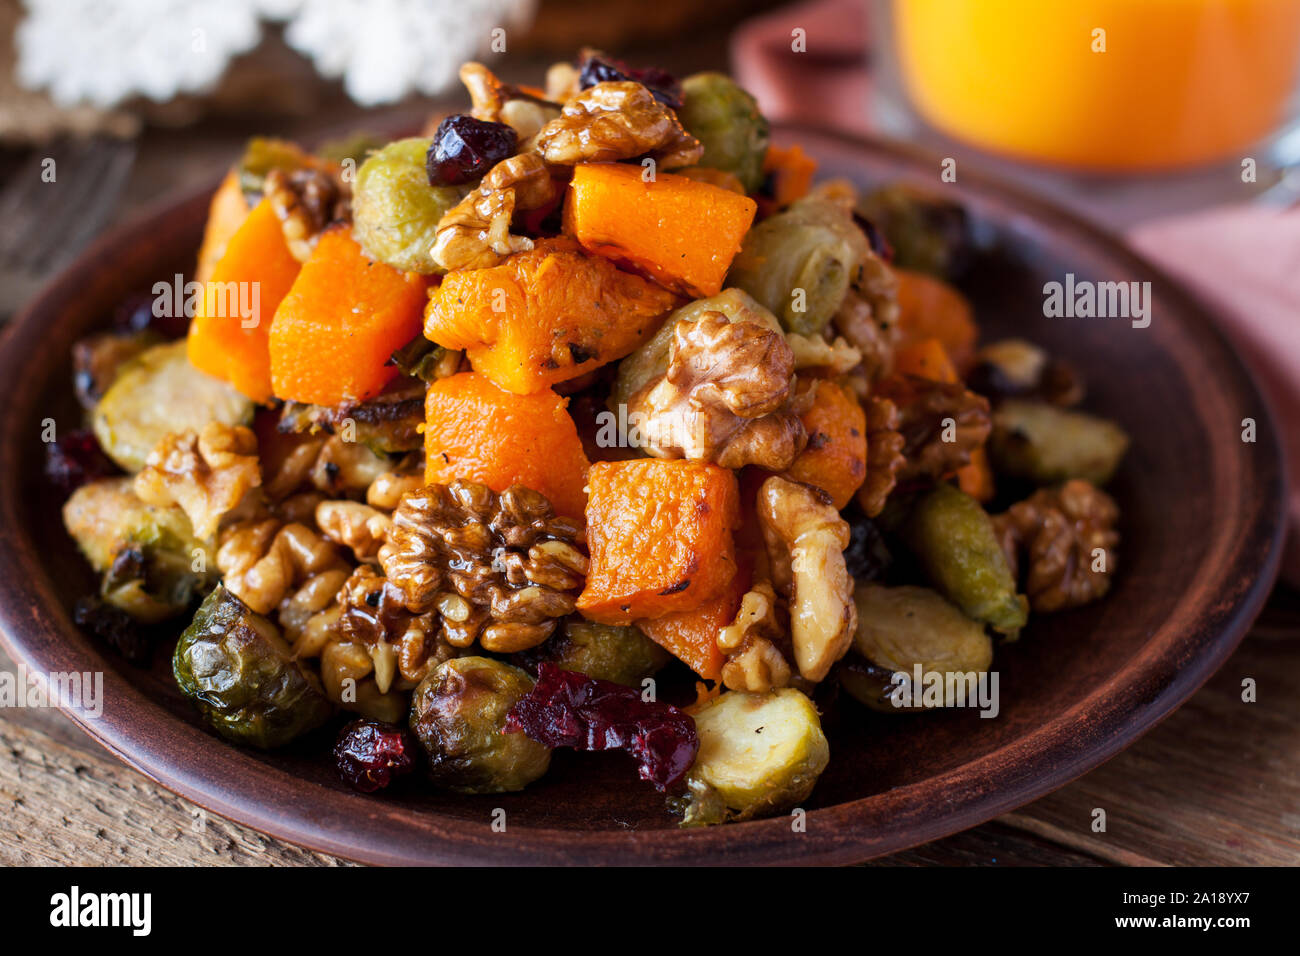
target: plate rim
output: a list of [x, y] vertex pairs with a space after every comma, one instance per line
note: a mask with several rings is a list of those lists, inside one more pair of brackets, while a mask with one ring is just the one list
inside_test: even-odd
[[[324, 794], [323, 803], [291, 807], [282, 799], [267, 803], [222, 782], [245, 774], [287, 776], [151, 703], [94, 648], [84, 654], [59, 636], [73, 626], [44, 580], [22, 587], [32, 568], [21, 559], [39, 552], [16, 519], [23, 490], [11, 451], [34, 403], [18, 394], [0, 420], [0, 599], [0, 640], [16, 662], [34, 671], [99, 670], [118, 711], [153, 708], [178, 731], [178, 740], [165, 748], [144, 737], [128, 718], [93, 720], [71, 707], [60, 708], [112, 754], [188, 802], [285, 841], [361, 862], [387, 864], [669, 863], [674, 864], [851, 863], [906, 849], [974, 826], [1053, 791], [1107, 760], [1152, 729], [1197, 690], [1228, 658], [1261, 610], [1279, 570], [1285, 526], [1286, 463], [1277, 437], [1275, 413], [1206, 307], [1178, 282], [1104, 229], [1044, 199], [976, 170], [962, 172], [963, 192], [981, 194], [1073, 234], [1142, 270], [1161, 290], [1230, 363], [1224, 376], [1260, 408], [1265, 459], [1252, 470], [1276, 477], [1272, 502], [1256, 500], [1247, 530], [1265, 546], [1241, 554], [1227, 570], [1250, 581], [1242, 592], [1201, 596], [1197, 609], [1208, 611], [1198, 632], [1184, 637], [1192, 659], [1177, 666], [1168, 654], [1136, 658], [1124, 686], [1149, 688], [1146, 694], [1115, 697], [1116, 675], [1069, 708], [994, 751], [925, 780], [807, 812], [807, 831], [794, 840], [784, 817], [694, 830], [587, 831], [544, 828], [517, 829], [506, 840], [486, 826], [426, 810], [435, 839], [416, 843], [386, 831], [381, 814], [366, 813], [365, 798], [297, 778], [299, 796], [306, 787]], [[19, 344], [40, 345], [39, 318], [52, 313], [81, 279], [128, 242], [140, 242], [161, 222], [195, 204], [205, 205], [216, 183], [162, 197], [101, 236], [44, 287], [0, 335], [0, 382], [25, 383]], [[909, 144], [799, 124], [779, 124], [777, 134], [828, 138], [842, 147], [877, 153], [911, 170], [939, 160], [938, 154]], [[948, 811], [923, 820], [909, 815], [909, 793], [923, 787], [953, 793]], [[1064, 729], [1085, 709], [1092, 724], [1110, 735], [1071, 750]], [[889, 820], [874, 832], [863, 833], [867, 820], [886, 815]], [[1020, 770], [1008, 784], [997, 770]], [[38, 637], [43, 630], [55, 641], [47, 648]], [[1032, 760], [1051, 764], [1035, 774]], [[51, 666], [76, 659], [77, 666]]]

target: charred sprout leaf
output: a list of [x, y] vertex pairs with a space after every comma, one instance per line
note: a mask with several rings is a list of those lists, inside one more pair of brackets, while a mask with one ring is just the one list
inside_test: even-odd
[[1028, 606], [1026, 598], [1016, 592], [1016, 582], [996, 535], [991, 519], [977, 501], [950, 484], [941, 482], [917, 500], [903, 525], [902, 536], [937, 589], [970, 617], [989, 624], [1000, 633], [1014, 636], [1027, 622]]
[[94, 569], [103, 574], [102, 598], [138, 620], [151, 623], [182, 613], [217, 582], [215, 559], [208, 545], [195, 538], [188, 518], [180, 508], [147, 505], [135, 495], [130, 477], [101, 479], [78, 488], [63, 506], [64, 524]]
[[638, 690], [544, 663], [539, 669], [537, 685], [510, 710], [506, 727], [550, 747], [567, 747], [590, 751], [624, 749], [638, 760], [640, 778], [651, 782], [662, 792], [679, 785], [695, 758], [699, 743], [692, 717], [675, 707], [658, 701], [644, 699]]
[[428, 274], [440, 274], [444, 271], [430, 256], [440, 218], [463, 198], [465, 191], [459, 188], [430, 186], [425, 164], [432, 140], [424, 138], [411, 138], [395, 141], [369, 156], [358, 171], [352, 201], [354, 235], [367, 255], [400, 270]]
[[682, 84], [683, 101], [678, 116], [685, 128], [705, 146], [705, 152], [699, 164], [735, 174], [749, 193], [757, 190], [764, 179], [763, 164], [769, 143], [769, 127], [754, 98], [726, 75], [718, 72], [705, 72], [689, 76]]
[[491, 658], [468, 656], [445, 661], [416, 688], [412, 701], [410, 723], [427, 755], [429, 776], [437, 786], [460, 793], [494, 793], [520, 791], [547, 772], [551, 749], [525, 735], [505, 732], [507, 714], [533, 687], [533, 679], [521, 670]]
[[143, 468], [149, 454], [165, 435], [189, 429], [196, 431], [213, 422], [234, 426], [251, 424], [255, 404], [228, 384], [195, 369], [188, 360], [184, 340], [151, 347], [123, 365], [113, 383], [93, 411], [93, 431], [105, 453], [126, 471], [135, 472]]
[[685, 797], [672, 802], [683, 817], [684, 826], [712, 824], [749, 819], [786, 811], [807, 798], [829, 761], [829, 747], [812, 700], [796, 689], [785, 688], [762, 694], [727, 692], [704, 706], [695, 715], [700, 750], [688, 777]]
[[[882, 704], [879, 684], [860, 669], [848, 668], [841, 675], [841, 683], [849, 693], [870, 708], [885, 710], [895, 709], [888, 695], [897, 688], [892, 679], [894, 673], [903, 674], [910, 682], [918, 664], [923, 674], [937, 672], [945, 677], [945, 695], [950, 685], [946, 675], [982, 674], [992, 663], [993, 645], [982, 624], [970, 619], [958, 608], [932, 589], [912, 586], [887, 587], [869, 583], [859, 585], [854, 595], [859, 617], [854, 641], [855, 649], [868, 663], [885, 672], [886, 698]], [[956, 701], [945, 698], [944, 706], [952, 706]], [[974, 691], [973, 686], [966, 689], [968, 695]]]
[[115, 380], [123, 365], [150, 347], [159, 343], [162, 339], [156, 332], [147, 330], [139, 332], [119, 333], [115, 332], [99, 333], [77, 341], [72, 348], [75, 392], [83, 408], [91, 411]]
[[1116, 423], [1082, 412], [1062, 409], [1045, 403], [1015, 399], [1003, 402], [993, 413], [993, 428], [988, 447], [991, 460], [998, 471], [1011, 476], [1027, 479], [1041, 485], [1051, 485], [1078, 478], [1099, 486], [1106, 484], [1113, 476], [1130, 442], [1126, 434]]
[[222, 736], [235, 742], [265, 749], [280, 747], [322, 724], [334, 711], [321, 689], [317, 678], [294, 658], [291, 648], [270, 620], [255, 613], [222, 587], [218, 587], [205, 601], [176, 645], [172, 669], [182, 693], [192, 700], [205, 720]]
[[418, 430], [424, 419], [424, 387], [416, 383], [407, 384], [385, 392], [366, 402], [329, 407], [287, 401], [282, 410], [278, 430], [283, 433], [317, 433], [340, 434], [345, 443], [358, 443], [377, 455], [400, 454], [422, 448], [422, 437]]
[[398, 779], [407, 775], [415, 768], [418, 744], [411, 732], [400, 725], [367, 718], [353, 721], [343, 728], [336, 742], [333, 753], [336, 767], [342, 779], [360, 792], [370, 793], [385, 788]]
[[408, 343], [392, 353], [390, 364], [394, 365], [404, 374], [428, 383], [438, 379], [437, 371], [438, 365], [444, 360], [449, 350], [431, 341], [422, 334], [418, 334]]
[[634, 626], [610, 625], [587, 621], [579, 617], [570, 617], [564, 624], [563, 631], [535, 649], [520, 655], [525, 665], [551, 663], [561, 669], [639, 689], [642, 681], [667, 665], [672, 656]]
[[154, 645], [154, 636], [146, 631], [145, 627], [128, 613], [96, 596], [87, 596], [78, 600], [74, 608], [74, 620], [79, 628], [110, 645], [133, 665], [147, 668], [152, 660]]
[[868, 240], [854, 220], [850, 206], [823, 192], [815, 192], [791, 204], [786, 210], [759, 223], [747, 233], [729, 272], [727, 283], [741, 288], [778, 317], [786, 330], [806, 335], [820, 333], [840, 307], [865, 257], [870, 253]]
[[857, 212], [881, 230], [894, 252], [894, 264], [901, 268], [923, 272], [945, 279], [958, 278], [968, 268], [973, 252], [973, 242], [969, 220], [963, 207], [945, 197], [907, 186], [897, 185], [879, 189], [862, 197], [857, 204]]

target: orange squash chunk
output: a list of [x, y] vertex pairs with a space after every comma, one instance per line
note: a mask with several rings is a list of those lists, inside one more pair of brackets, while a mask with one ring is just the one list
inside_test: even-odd
[[936, 338], [927, 338], [914, 341], [897, 349], [894, 356], [893, 373], [897, 375], [911, 375], [928, 380], [949, 384], [956, 384], [960, 378], [947, 350], [941, 341]]
[[725, 657], [716, 644], [719, 631], [734, 620], [746, 592], [751, 584], [752, 570], [742, 562], [732, 580], [719, 594], [691, 610], [671, 613], [655, 619], [637, 621], [637, 625], [646, 635], [686, 664], [703, 679], [716, 681], [720, 679]]
[[417, 336], [428, 282], [420, 276], [402, 273], [383, 263], [369, 260], [346, 228], [334, 228], [321, 235], [313, 252], [277, 310], [270, 330], [270, 364], [274, 394], [282, 399], [329, 406], [372, 398], [398, 373], [388, 362], [393, 351]]
[[222, 181], [211, 200], [195, 274], [195, 281], [208, 282], [217, 263], [223, 255], [230, 240], [249, 214], [250, 208], [244, 196], [237, 171], [232, 169]]
[[737, 572], [733, 536], [739, 515], [737, 482], [733, 471], [710, 464], [683, 460], [644, 459], [621, 462], [597, 462], [588, 474], [589, 497], [586, 512], [590, 567], [585, 587], [576, 604], [586, 617], [604, 623], [627, 623], [693, 609], [722, 592]]
[[785, 473], [785, 477], [823, 489], [830, 495], [836, 508], [844, 509], [866, 477], [866, 422], [864, 412], [854, 395], [846, 389], [829, 380], [814, 380], [815, 393], [812, 407], [800, 417], [808, 434], [808, 444]]
[[895, 268], [898, 280], [899, 328], [898, 348], [905, 348], [925, 339], [934, 338], [940, 341], [957, 368], [966, 368], [973, 359], [978, 332], [971, 308], [964, 296], [949, 284], [926, 274]]
[[513, 484], [521, 484], [545, 495], [559, 515], [582, 517], [587, 499], [584, 490], [589, 465], [576, 427], [566, 408], [569, 400], [547, 390], [523, 396], [500, 389], [479, 373], [465, 372], [433, 382], [427, 390], [425, 441], [427, 482], [446, 483], [458, 478], [477, 481], [500, 493]]
[[[278, 217], [265, 198], [251, 211], [226, 244], [224, 253], [212, 270], [190, 326], [186, 353], [194, 367], [226, 381], [250, 399], [265, 403], [272, 399], [269, 339], [274, 314], [300, 273], [300, 264], [289, 252]], [[253, 304], [256, 293], [256, 314], [245, 318], [240, 306]]]
[[475, 369], [509, 392], [527, 394], [575, 377], [631, 353], [659, 328], [661, 317], [681, 303], [675, 295], [642, 277], [621, 271], [607, 259], [587, 254], [569, 238], [539, 240], [533, 250], [512, 255], [498, 266], [484, 269], [453, 271], [430, 293], [425, 315], [425, 336], [446, 348], [464, 350]]
[[785, 148], [770, 144], [764, 158], [763, 171], [771, 177], [772, 195], [767, 212], [774, 212], [805, 196], [810, 190], [817, 167], [817, 162], [806, 154], [798, 144]]
[[564, 210], [564, 230], [588, 250], [635, 267], [668, 288], [695, 298], [711, 296], [720, 292], [727, 271], [758, 209], [753, 199], [721, 187], [660, 171], [652, 182], [643, 181], [641, 165], [585, 164], [576, 166]]

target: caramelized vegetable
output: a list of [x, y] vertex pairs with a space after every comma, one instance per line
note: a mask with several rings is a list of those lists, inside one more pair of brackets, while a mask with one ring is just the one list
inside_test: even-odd
[[836, 509], [843, 510], [866, 477], [866, 418], [862, 408], [851, 391], [828, 380], [813, 380], [813, 405], [800, 416], [808, 435], [808, 443], [784, 475], [788, 478], [820, 488], [829, 494]]
[[569, 239], [540, 240], [532, 250], [513, 255], [494, 268], [454, 271], [431, 293], [425, 315], [425, 336], [448, 349], [465, 350], [475, 370], [509, 391], [525, 394], [577, 377], [605, 363], [624, 357], [656, 331], [661, 317], [679, 302], [673, 294], [642, 278], [619, 270], [606, 259], [588, 255]]
[[586, 512], [591, 563], [585, 588], [576, 605], [590, 619], [610, 623], [626, 623], [694, 608], [720, 593], [737, 573], [732, 535], [738, 520], [738, 489], [734, 472], [717, 466], [683, 460], [648, 459], [623, 462], [599, 462], [592, 466], [588, 480], [590, 495]]
[[670, 661], [669, 654], [636, 626], [599, 624], [573, 615], [564, 622], [563, 630], [534, 651], [519, 656], [529, 663], [551, 663], [563, 670], [579, 672], [590, 677], [640, 689], [642, 680], [654, 674]]
[[461, 373], [430, 384], [426, 399], [426, 480], [431, 483], [446, 483], [458, 478], [474, 479], [501, 493], [513, 484], [521, 484], [545, 495], [558, 514], [574, 517], [582, 515], [586, 506], [585, 485], [588, 465], [576, 427], [566, 410], [567, 400], [547, 390], [523, 396], [502, 390], [478, 373]]
[[717, 72], [701, 72], [688, 77], [682, 82], [683, 102], [677, 114], [684, 127], [704, 145], [704, 154], [699, 164], [735, 174], [748, 193], [756, 190], [762, 182], [764, 161], [768, 146], [769, 128], [754, 98], [727, 75]]
[[224, 253], [228, 243], [250, 212], [250, 206], [244, 194], [237, 171], [232, 169], [222, 181], [212, 198], [201, 244], [194, 278], [196, 282], [205, 283], [211, 276], [213, 269]]
[[638, 622], [641, 629], [654, 641], [686, 664], [703, 679], [716, 681], [720, 679], [725, 659], [717, 644], [718, 633], [733, 621], [740, 607], [744, 595], [750, 586], [751, 574], [743, 568], [739, 568], [730, 583], [718, 594], [692, 609], [670, 613], [654, 619]]
[[667, 288], [692, 297], [716, 295], [754, 217], [756, 205], [752, 199], [710, 184], [659, 171], [647, 183], [641, 166], [614, 164], [577, 165], [564, 209], [564, 230], [588, 250], [641, 270]]
[[[299, 274], [300, 264], [289, 251], [279, 220], [269, 200], [264, 199], [255, 206], [228, 243], [224, 254], [214, 267], [190, 328], [187, 351], [192, 365], [231, 384], [243, 394], [262, 404], [272, 399], [269, 341], [272, 319]], [[252, 315], [244, 315], [241, 306], [256, 303]], [[250, 303], [250, 291], [257, 293]]]
[[389, 362], [392, 352], [409, 341], [419, 330], [426, 285], [422, 277], [398, 272], [385, 264], [369, 260], [345, 229], [333, 228], [322, 234], [312, 254], [278, 308], [270, 332], [271, 377], [275, 395], [282, 399], [332, 406], [348, 401], [363, 401], [379, 393], [398, 372]]
[[411, 137], [391, 143], [366, 159], [357, 172], [352, 204], [355, 237], [367, 255], [399, 270], [430, 274], [444, 271], [432, 259], [430, 250], [436, 237], [439, 219], [463, 198], [465, 190], [442, 186], [430, 186], [426, 166], [426, 158], [432, 140]]
[[797, 145], [786, 148], [773, 145], [768, 148], [763, 165], [765, 183], [763, 192], [771, 198], [767, 201], [775, 208], [766, 211], [771, 212], [784, 207], [805, 196], [809, 192], [818, 164]]
[[969, 302], [947, 282], [919, 272], [894, 268], [898, 279], [899, 329], [899, 349], [905, 348], [924, 339], [939, 339], [957, 368], [967, 368], [974, 357], [977, 329]]

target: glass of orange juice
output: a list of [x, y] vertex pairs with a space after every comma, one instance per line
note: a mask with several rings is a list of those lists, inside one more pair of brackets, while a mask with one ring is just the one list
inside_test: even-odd
[[1244, 158], [1296, 122], [1300, 73], [1300, 0], [878, 0], [876, 46], [888, 75], [886, 90], [900, 91], [911, 111], [944, 136], [1005, 157], [1071, 169], [1106, 172], [1164, 171]]

